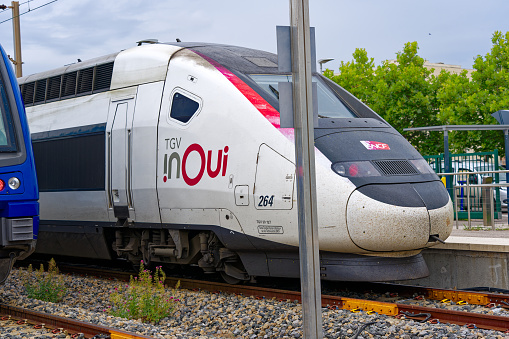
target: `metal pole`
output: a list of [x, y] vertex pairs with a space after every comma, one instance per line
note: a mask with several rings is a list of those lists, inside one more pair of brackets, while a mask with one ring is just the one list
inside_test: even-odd
[[304, 338], [322, 339], [322, 331], [321, 299], [319, 250], [316, 191], [314, 141], [313, 118], [311, 56], [311, 46], [309, 16], [309, 0], [290, 0], [290, 13], [292, 64], [294, 121], [294, 127], [296, 151], [298, 220], [299, 230], [299, 248]]
[[472, 228], [471, 227], [471, 222], [470, 205], [470, 190], [469, 183], [470, 177], [468, 177], [467, 182], [467, 206], [468, 224], [468, 229]]
[[[504, 130], [505, 151], [505, 162], [506, 170], [509, 169], [509, 132], [506, 128], [506, 130]], [[509, 173], [506, 173], [506, 183], [509, 183]], [[495, 170], [497, 170], [496, 168]]]
[[494, 202], [493, 204], [494, 198], [494, 192], [493, 187], [489, 187], [489, 191], [490, 207], [490, 214], [492, 222], [492, 230], [494, 230], [496, 229], [494, 215]]
[[[509, 132], [506, 128], [506, 130], [504, 130], [505, 151], [505, 169], [508, 170], [509, 168]], [[506, 174], [506, 183], [509, 183], [509, 172], [507, 173]], [[508, 216], [509, 214], [509, 207], [508, 209]], [[508, 225], [509, 223], [509, 216], [508, 218]], [[509, 191], [509, 190], [507, 187], [506, 189]]]
[[[451, 171], [450, 164], [451, 166], [449, 149], [448, 136], [448, 131], [444, 129], [444, 169], [445, 173], [451, 173]], [[446, 188], [449, 193], [451, 197], [451, 199], [456, 200], [454, 195], [454, 191], [452, 189], [452, 176], [446, 176]]]
[[13, 28], [14, 37], [15, 59], [14, 57], [15, 62], [14, 62], [16, 74], [18, 78], [22, 77], [22, 62], [21, 49], [20, 26], [19, 5], [18, 1], [11, 1]]
[[[454, 202], [454, 205], [456, 217], [456, 229], [460, 228], [459, 227], [458, 224], [459, 220], [458, 222], [459, 216], [458, 218], [458, 213], [457, 198]], [[453, 189], [456, 193], [456, 190], [459, 188], [455, 186], [454, 187]]]

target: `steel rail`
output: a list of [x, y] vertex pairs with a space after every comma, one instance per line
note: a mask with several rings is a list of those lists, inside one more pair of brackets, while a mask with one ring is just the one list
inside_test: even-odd
[[436, 308], [432, 308], [413, 305], [397, 304], [400, 314], [402, 311], [416, 313], [427, 313], [431, 314], [432, 319], [429, 320], [437, 319], [441, 322], [446, 323], [452, 323], [460, 325], [471, 325], [474, 329], [475, 327], [488, 330], [507, 331], [509, 328], [509, 317], [490, 315], [478, 313], [458, 311]]
[[[462, 325], [469, 324], [478, 328], [502, 331], [509, 330], [509, 317], [491, 315], [469, 312], [427, 307], [397, 303], [357, 299], [322, 294], [322, 306], [332, 309], [346, 309], [354, 311], [374, 312], [387, 315], [396, 316], [402, 312], [423, 313], [429, 313], [433, 319], [437, 319], [441, 322], [452, 323]], [[447, 299], [456, 302], [463, 301], [469, 304], [486, 306], [491, 303], [500, 304], [505, 302], [509, 304], [509, 295], [505, 294], [485, 293], [429, 288], [417, 286], [379, 283], [357, 283], [352, 287], [374, 290], [381, 292], [393, 291], [400, 295], [409, 295], [420, 294], [424, 299], [439, 300]], [[167, 277], [165, 283], [168, 287], [178, 285], [182, 288], [192, 290], [204, 290], [214, 293], [222, 292], [268, 299], [272, 298], [283, 301], [301, 302], [301, 292], [242, 285], [233, 285], [217, 282], [201, 281], [183, 278]], [[80, 267], [72, 267], [72, 271], [91, 275], [116, 278], [122, 280], [129, 280], [130, 273], [91, 269]], [[62, 271], [69, 270], [63, 267]]]
[[25, 320], [39, 324], [44, 324], [44, 327], [52, 329], [62, 328], [72, 334], [81, 333], [87, 338], [91, 338], [97, 335], [104, 334], [109, 335], [111, 339], [151, 339], [151, 337], [103, 326], [54, 315], [2, 304], [0, 304], [0, 314], [3, 316], [9, 316], [16, 319]]

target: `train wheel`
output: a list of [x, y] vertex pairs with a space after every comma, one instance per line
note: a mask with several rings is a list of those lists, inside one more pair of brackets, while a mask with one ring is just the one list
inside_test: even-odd
[[242, 280], [231, 276], [227, 274], [223, 271], [221, 271], [220, 274], [223, 280], [227, 283], [233, 285], [239, 284]]
[[237, 284], [243, 281], [248, 281], [250, 278], [241, 261], [235, 261], [225, 262], [221, 272], [220, 270], [221, 276], [226, 283], [231, 284]]

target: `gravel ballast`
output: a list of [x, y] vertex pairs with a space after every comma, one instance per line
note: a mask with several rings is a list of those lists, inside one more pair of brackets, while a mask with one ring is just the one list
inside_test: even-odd
[[[0, 299], [2, 303], [48, 313], [159, 338], [302, 338], [302, 309], [300, 304], [290, 301], [280, 301], [272, 299], [259, 299], [232, 294], [178, 289], [174, 291], [174, 298], [178, 299], [176, 310], [171, 316], [163, 319], [157, 324], [149, 324], [136, 320], [129, 320], [111, 316], [108, 311], [111, 306], [109, 295], [116, 288], [127, 285], [123, 282], [70, 275], [64, 275], [68, 293], [60, 303], [51, 303], [28, 298], [21, 284], [20, 269], [14, 269], [5, 284], [0, 287]], [[413, 320], [398, 319], [389, 316], [359, 312], [355, 313], [345, 310], [331, 310], [323, 307], [322, 312], [324, 338], [399, 338], [403, 339], [426, 338], [484, 338], [488, 339], [509, 338], [509, 336], [501, 332], [467, 328], [459, 325], [419, 323]], [[0, 339], [4, 337], [0, 326]], [[25, 338], [23, 335], [11, 338]], [[358, 329], [365, 326], [358, 334]]]

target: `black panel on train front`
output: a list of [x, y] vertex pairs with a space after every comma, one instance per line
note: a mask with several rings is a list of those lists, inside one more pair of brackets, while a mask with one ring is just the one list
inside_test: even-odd
[[33, 148], [35, 161], [39, 187], [40, 192], [49, 191], [100, 190], [105, 190], [105, 151], [104, 133], [52, 139], [33, 140]]

